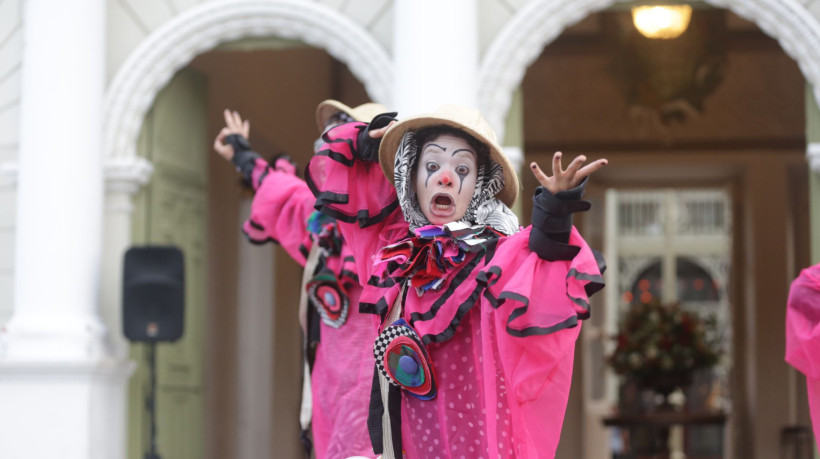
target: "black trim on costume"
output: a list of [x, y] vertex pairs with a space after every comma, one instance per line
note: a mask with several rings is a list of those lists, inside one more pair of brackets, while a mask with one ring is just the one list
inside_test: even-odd
[[300, 244], [298, 248], [298, 249], [301, 255], [302, 254], [305, 259], [307, 259], [309, 255], [309, 251], [307, 247], [306, 248], [304, 244]]
[[388, 288], [396, 285], [396, 281], [391, 277], [387, 278], [380, 282], [380, 278], [374, 275], [371, 275], [367, 282], [367, 285], [374, 286], [380, 288]]
[[264, 226], [251, 219], [248, 220], [250, 226], [257, 230], [261, 231], [265, 231], [265, 230]]
[[270, 171], [270, 167], [266, 167], [263, 172], [260, 176], [258, 180], [256, 186], [256, 190], [260, 187], [264, 180], [266, 178]]
[[375, 454], [383, 454], [383, 448], [382, 417], [383, 417], [384, 407], [382, 403], [378, 367], [374, 365], [374, 373], [372, 382], [367, 421], [366, 422], [372, 447]]
[[485, 247], [486, 252], [485, 255], [485, 265], [489, 265], [496, 252], [497, 246], [500, 238], [495, 238], [486, 242]]
[[270, 243], [277, 244], [275, 245], [280, 245], [279, 241], [271, 237], [266, 238], [268, 239], [260, 240], [254, 239], [249, 236], [248, 237], [246, 233], [246, 237], [247, 237], [249, 242], [255, 245], [264, 245]]
[[497, 308], [500, 304], [497, 298], [493, 296], [489, 288], [491, 286], [495, 284], [500, 278], [503, 272], [500, 266], [491, 266], [485, 271], [480, 272], [477, 276], [477, 281], [485, 283], [487, 288], [484, 291], [483, 295], [493, 308]]
[[[253, 239], [242, 227], [241, 231], [243, 235], [247, 238], [249, 242], [255, 245], [263, 245], [269, 243], [273, 243], [279, 245], [279, 241], [272, 237], [268, 237], [265, 239]], [[251, 224], [253, 227], [253, 223], [251, 220]]]
[[599, 271], [602, 275], [606, 270], [607, 268], [606, 261], [603, 255], [600, 251], [591, 248], [592, 253], [598, 265]]
[[366, 209], [359, 210], [355, 215], [350, 215], [328, 206], [349, 203], [349, 194], [334, 193], [327, 191], [320, 191], [313, 181], [308, 169], [305, 173], [305, 181], [316, 199], [314, 208], [327, 215], [345, 223], [357, 223], [361, 229], [378, 223], [382, 221], [400, 206], [397, 198], [386, 206], [377, 215], [370, 215], [370, 212]]
[[345, 262], [355, 262], [355, 257], [353, 256], [346, 256], [348, 257], [344, 257], [342, 261]]
[[450, 281], [447, 290], [441, 294], [427, 312], [421, 313], [412, 313], [410, 317], [410, 324], [412, 325], [419, 320], [424, 321], [429, 320], [435, 317], [438, 311], [467, 277], [472, 273], [481, 260], [481, 254], [476, 254], [470, 262], [460, 270]]
[[365, 314], [371, 314], [383, 316], [389, 307], [383, 296], [375, 303], [371, 303], [359, 302], [359, 312]]
[[402, 397], [401, 388], [392, 384], [388, 384], [388, 405], [391, 434], [391, 439], [393, 446], [394, 458], [402, 458], [403, 456], [402, 438], [401, 431], [401, 401]]
[[513, 328], [510, 323], [527, 312], [529, 305], [529, 299], [517, 293], [505, 291], [499, 295], [499, 305], [503, 304], [508, 298], [519, 302], [524, 305], [515, 309], [511, 312], [507, 320], [506, 331], [512, 336], [521, 337], [525, 337], [537, 335], [545, 335], [567, 328], [577, 326], [579, 315], [574, 315], [561, 322], [550, 327], [539, 327], [535, 326], [522, 329]]
[[432, 343], [440, 343], [448, 340], [453, 337], [464, 316], [473, 308], [481, 295], [482, 290], [483, 290], [487, 287], [479, 283], [474, 289], [470, 296], [459, 306], [450, 323], [443, 331], [435, 335], [431, 334], [424, 335], [422, 338], [422, 342], [426, 345]]
[[[571, 268], [567, 275], [583, 281], [590, 281], [584, 287], [587, 296], [589, 297], [596, 293], [605, 287], [605, 282], [602, 275], [585, 273], [580, 272], [575, 268]], [[573, 297], [573, 301], [589, 310], [589, 303], [584, 300], [584, 304], [578, 303]]]
[[359, 282], [359, 277], [354, 271], [344, 269], [340, 271], [340, 276], [344, 276], [348, 278], [349, 278], [357, 283]]
[[[314, 156], [323, 156], [328, 158], [347, 167], [351, 167], [355, 164], [356, 160], [355, 156], [349, 160], [344, 154], [332, 150], [329, 148], [323, 148], [316, 152]], [[352, 146], [352, 142], [342, 140], [338, 140], [334, 143], [344, 142], [350, 144], [351, 152], [354, 151]]]

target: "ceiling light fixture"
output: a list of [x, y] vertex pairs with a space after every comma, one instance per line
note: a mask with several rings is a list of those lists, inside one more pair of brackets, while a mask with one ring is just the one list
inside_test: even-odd
[[676, 38], [685, 32], [691, 19], [692, 7], [688, 5], [668, 5], [664, 6], [654, 5], [633, 7], [631, 11], [634, 25], [639, 32], [645, 37], [655, 39], [671, 39]]

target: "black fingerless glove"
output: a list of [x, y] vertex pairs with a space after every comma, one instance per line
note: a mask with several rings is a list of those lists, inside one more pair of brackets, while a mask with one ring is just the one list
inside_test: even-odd
[[239, 134], [232, 134], [225, 137], [224, 142], [232, 146], [234, 151], [234, 155], [231, 161], [242, 175], [247, 184], [251, 184], [252, 173], [255, 167], [255, 159], [262, 157], [252, 150], [246, 138]]
[[586, 177], [577, 187], [570, 190], [562, 191], [554, 195], [545, 188], [538, 186], [533, 199], [532, 226], [529, 241], [529, 248], [541, 258], [549, 261], [570, 260], [578, 254], [580, 247], [568, 244], [572, 227], [572, 214], [579, 211], [587, 211], [591, 206], [589, 202], [581, 200], [587, 181]]
[[370, 132], [387, 126], [392, 121], [396, 120], [397, 112], [390, 112], [377, 115], [370, 123], [361, 127], [357, 137], [357, 149], [353, 154], [358, 158], [365, 161], [378, 162], [379, 159], [378, 154], [381, 138], [376, 139], [369, 136]]

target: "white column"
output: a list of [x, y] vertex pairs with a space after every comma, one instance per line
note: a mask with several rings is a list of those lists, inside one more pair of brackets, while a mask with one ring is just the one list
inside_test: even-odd
[[126, 361], [112, 359], [105, 344], [106, 329], [98, 316], [102, 225], [103, 182], [101, 150], [104, 81], [105, 0], [78, 0], [64, 3], [50, 0], [28, 0], [24, 2], [20, 137], [15, 250], [15, 298], [13, 316], [0, 337], [0, 443], [3, 457], [20, 458], [60, 457], [65, 459], [118, 458], [125, 457], [125, 397], [130, 366]]
[[104, 79], [104, 0], [57, 2], [45, 0], [31, 0], [24, 3], [24, 18], [21, 97], [21, 121], [15, 266], [15, 310], [8, 327], [8, 359], [74, 359], [89, 358], [102, 352], [98, 347], [104, 330], [96, 314], [102, 225], [102, 184], [101, 143]]
[[395, 83], [393, 100], [400, 119], [420, 113], [431, 112], [440, 105], [448, 103], [477, 108], [478, 54], [478, 21], [477, 2], [473, 0], [396, 0], [394, 16], [394, 55]]

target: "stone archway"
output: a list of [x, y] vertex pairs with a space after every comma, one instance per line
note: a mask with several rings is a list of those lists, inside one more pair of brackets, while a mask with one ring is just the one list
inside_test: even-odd
[[176, 71], [188, 64], [195, 56], [212, 49], [221, 43], [246, 37], [274, 35], [278, 37], [296, 39], [325, 50], [335, 58], [347, 64], [353, 73], [363, 84], [372, 99], [389, 106], [391, 101], [392, 63], [383, 47], [364, 29], [336, 11], [316, 3], [293, 0], [241, 0], [211, 2], [187, 10], [157, 29], [134, 50], [119, 69], [109, 87], [106, 100], [106, 121], [104, 137], [104, 154], [109, 163], [127, 163], [136, 156], [136, 144], [143, 118], [157, 94]]
[[[355, 77], [359, 79], [372, 99], [389, 106], [391, 102], [392, 62], [383, 47], [365, 30], [333, 9], [315, 3], [296, 0], [219, 0], [188, 9], [158, 28], [139, 44], [119, 68], [108, 87], [105, 103], [106, 111], [103, 144], [103, 163], [106, 183], [105, 232], [101, 302], [101, 313], [106, 324], [116, 330], [120, 322], [119, 299], [121, 284], [121, 256], [131, 241], [131, 226], [132, 198], [150, 179], [154, 167], [149, 161], [137, 156], [137, 142], [144, 118], [158, 94], [176, 72], [188, 64], [196, 56], [212, 49], [222, 43], [247, 37], [272, 36], [299, 40], [326, 51], [335, 58], [348, 65]], [[115, 354], [125, 357], [128, 346], [122, 337], [113, 334], [111, 338]]]
[[[616, 4], [616, 0], [533, 0], [519, 10], [495, 38], [482, 60], [479, 72], [479, 109], [503, 140], [505, 120], [515, 90], [522, 82], [527, 68], [538, 56], [544, 47], [560, 35], [564, 29], [592, 13]], [[777, 40], [785, 52], [796, 61], [807, 81], [813, 85], [815, 98], [820, 102], [820, 22], [802, 3], [792, 0], [705, 0], [711, 5], [727, 9], [757, 24], [764, 32]]]

